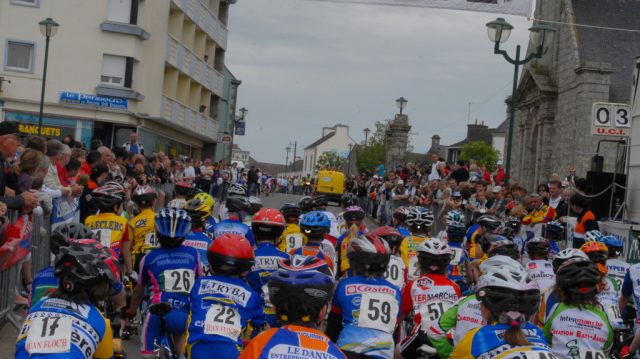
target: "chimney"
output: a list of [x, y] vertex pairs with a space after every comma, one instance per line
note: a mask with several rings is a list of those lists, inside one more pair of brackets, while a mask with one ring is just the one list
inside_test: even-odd
[[431, 149], [436, 150], [436, 152], [440, 145], [440, 136], [436, 134], [432, 136], [432, 140]]
[[333, 132], [334, 130], [333, 128], [329, 127], [323, 127], [322, 130], [322, 137], [323, 137]]

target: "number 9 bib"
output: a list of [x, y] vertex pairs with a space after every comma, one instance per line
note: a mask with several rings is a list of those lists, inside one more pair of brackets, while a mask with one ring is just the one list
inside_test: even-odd
[[399, 310], [399, 307], [396, 298], [392, 295], [384, 293], [363, 293], [361, 296], [361, 300], [358, 321], [358, 326], [375, 329], [382, 330], [388, 333], [393, 333], [395, 326]]

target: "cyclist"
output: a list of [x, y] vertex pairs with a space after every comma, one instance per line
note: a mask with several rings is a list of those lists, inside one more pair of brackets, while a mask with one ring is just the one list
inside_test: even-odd
[[301, 210], [301, 213], [304, 214], [313, 211], [313, 198], [309, 196], [304, 196], [298, 201], [298, 205]]
[[467, 231], [465, 244], [467, 248], [469, 255], [472, 260], [477, 259], [481, 259], [483, 255], [482, 249], [477, 245], [477, 241], [484, 235], [493, 233], [497, 229], [501, 227], [502, 223], [498, 218], [492, 215], [486, 215], [486, 214], [479, 217], [476, 223], [470, 227]]
[[317, 211], [321, 211], [325, 213], [331, 224], [329, 232], [327, 234], [335, 238], [336, 239], [341, 236], [338, 227], [337, 219], [333, 213], [327, 210], [328, 203], [328, 199], [326, 195], [320, 194], [313, 197], [311, 203], [313, 207]]
[[387, 269], [384, 274], [384, 278], [393, 284], [401, 290], [403, 289], [407, 281], [407, 269], [400, 255], [399, 249], [403, 239], [403, 236], [394, 228], [390, 226], [381, 226], [369, 233], [376, 235], [386, 241], [390, 249], [391, 255]]
[[271, 327], [276, 327], [277, 323], [273, 307], [268, 300], [268, 288], [267, 284], [272, 273], [278, 269], [278, 264], [280, 260], [289, 258], [288, 254], [277, 249], [274, 243], [281, 235], [285, 227], [285, 220], [282, 213], [272, 208], [261, 208], [252, 218], [252, 231], [256, 238], [255, 263], [246, 279], [252, 289], [256, 292], [262, 294], [265, 305], [264, 310], [268, 322]]
[[190, 358], [204, 358], [213, 355], [222, 358], [236, 358], [242, 349], [241, 334], [247, 326], [247, 321], [251, 322], [253, 328], [260, 330], [265, 323], [263, 308], [263, 301], [260, 294], [252, 290], [243, 278], [248, 274], [254, 262], [254, 255], [252, 247], [247, 239], [237, 234], [224, 234], [214, 240], [208, 249], [208, 255], [212, 274], [197, 280], [192, 290], [190, 299], [191, 303], [189, 324], [188, 351]]
[[352, 238], [349, 242], [347, 257], [349, 261], [352, 275], [341, 279], [336, 286], [326, 332], [328, 337], [337, 344], [349, 357], [353, 354], [372, 358], [394, 358], [394, 346], [393, 333], [396, 327], [402, 295], [400, 289], [385, 279], [384, 274], [388, 266], [391, 254], [389, 247], [385, 241], [373, 233]]
[[343, 211], [336, 215], [336, 219], [338, 224], [338, 229], [339, 233], [343, 234], [344, 232], [348, 231], [350, 227], [346, 224], [343, 215], [347, 208], [353, 206], [359, 206], [360, 204], [358, 199], [356, 195], [352, 193], [348, 192], [341, 197], [341, 204]]
[[608, 247], [608, 257], [606, 264], [609, 278], [614, 281], [619, 289], [621, 289], [624, 278], [630, 266], [630, 264], [618, 258], [623, 254], [624, 245], [622, 240], [617, 237], [610, 235], [602, 237], [601, 241]]
[[409, 207], [405, 223], [409, 226], [409, 228], [411, 235], [404, 238], [400, 248], [400, 252], [405, 265], [408, 269], [408, 280], [412, 280], [420, 276], [420, 268], [417, 253], [417, 249], [421, 244], [429, 239], [430, 228], [434, 221], [434, 215], [428, 208], [416, 206], [414, 207]]
[[249, 343], [240, 355], [239, 359], [263, 359], [287, 357], [306, 358], [345, 359], [346, 357], [334, 343], [323, 333], [318, 329], [327, 314], [333, 291], [334, 284], [331, 276], [320, 271], [314, 266], [307, 268], [305, 261], [290, 263], [283, 261], [279, 270], [273, 273], [269, 285], [269, 291], [270, 301], [274, 306], [279, 320], [283, 326], [279, 328], [272, 328], [260, 334]]
[[[171, 208], [164, 208], [157, 215], [155, 219], [155, 225], [160, 247], [150, 252], [144, 256], [140, 264], [138, 283], [134, 291], [130, 307], [127, 311], [127, 317], [132, 317], [142, 301], [145, 289], [150, 287], [152, 293], [151, 298], [152, 303], [166, 302], [171, 304], [172, 311], [165, 316], [167, 328], [173, 339], [175, 354], [179, 356], [183, 353], [189, 304], [189, 295], [196, 279], [202, 275], [202, 268], [197, 250], [183, 245], [184, 240], [191, 228], [191, 220], [186, 210]], [[141, 354], [143, 358], [154, 358], [155, 345], [160, 339], [160, 317], [148, 313], [144, 322], [141, 341]]]
[[550, 221], [545, 224], [543, 233], [543, 237], [549, 241], [550, 247], [550, 255], [553, 256], [557, 254], [561, 250], [558, 243], [564, 240], [564, 228], [563, 224], [557, 221]]
[[537, 282], [539, 288], [542, 293], [546, 292], [547, 290], [555, 285], [555, 276], [552, 264], [548, 259], [551, 247], [548, 240], [542, 237], [536, 237], [527, 242], [526, 247], [526, 251], [530, 260], [525, 266], [531, 279]]
[[[341, 234], [337, 241], [338, 252], [339, 272], [342, 275], [346, 273], [350, 266], [347, 255], [350, 245], [350, 240], [356, 236], [362, 236], [365, 232], [364, 220], [365, 214], [364, 210], [360, 206], [354, 205], [356, 206], [350, 206], [346, 208], [342, 215], [345, 225], [348, 230]], [[355, 225], [355, 229], [353, 229]]]
[[455, 282], [461, 289], [462, 293], [466, 293], [470, 288], [465, 280], [465, 277], [469, 271], [469, 257], [467, 252], [462, 243], [466, 232], [466, 226], [461, 222], [452, 222], [447, 225], [446, 232], [447, 242], [452, 252], [452, 258], [447, 273], [448, 278]]
[[414, 312], [414, 328], [411, 335], [403, 340], [401, 346], [402, 355], [408, 359], [417, 357], [419, 347], [430, 342], [426, 333], [432, 324], [437, 322], [440, 316], [461, 298], [461, 291], [457, 284], [447, 278], [445, 274], [447, 270], [452, 256], [451, 251], [446, 242], [438, 238], [432, 238], [420, 244], [417, 249], [419, 266], [421, 275], [413, 281], [409, 282], [403, 291], [401, 317], [406, 317], [410, 312]]
[[193, 198], [198, 192], [186, 182], [180, 182], [175, 184], [175, 196], [167, 205], [167, 207], [176, 208], [180, 209], [185, 207], [188, 199]]
[[105, 260], [114, 256], [109, 248], [94, 240], [86, 240], [81, 243], [71, 241], [65, 246], [60, 247], [55, 262], [55, 276], [60, 282], [58, 289], [33, 306], [19, 333], [15, 354], [15, 358], [75, 358], [80, 359], [93, 358], [104, 359], [113, 357], [112, 331], [109, 320], [104, 317], [96, 307], [97, 303], [108, 297], [113, 291], [112, 283], [119, 282], [119, 272], [116, 261]]
[[[621, 295], [619, 301], [619, 308], [621, 312], [626, 308], [630, 298], [633, 297], [633, 303], [636, 308], [640, 308], [640, 263], [637, 263], [630, 266], [624, 278], [621, 290]], [[634, 323], [634, 334], [637, 335], [640, 333], [640, 310], [636, 310], [636, 317]]]
[[[427, 332], [429, 338], [438, 355], [442, 358], [448, 358], [455, 345], [457, 345], [469, 331], [486, 323], [481, 310], [481, 303], [474, 292], [460, 299], [457, 303], [442, 314], [437, 321], [433, 321]], [[519, 262], [509, 257], [500, 255], [496, 255], [482, 262], [479, 268], [482, 274], [487, 273], [495, 268], [509, 272], [517, 272], [522, 268]], [[448, 333], [453, 330], [452, 334]]]
[[153, 188], [147, 185], [135, 187], [132, 198], [139, 210], [139, 214], [129, 221], [129, 231], [132, 241], [131, 251], [134, 270], [139, 268], [139, 264], [145, 253], [158, 247], [155, 231], [155, 218], [156, 214], [153, 209], [156, 205], [157, 193]]
[[[245, 185], [238, 183], [230, 183], [225, 190], [227, 192], [222, 197], [224, 201], [219, 208], [219, 219], [223, 220], [227, 219], [229, 215], [228, 211], [228, 207], [227, 199], [230, 197], [243, 197], [248, 199], [248, 195], [247, 188]], [[250, 210], [250, 205], [247, 200], [248, 204], [246, 208], [241, 210], [246, 213]]]
[[595, 264], [588, 259], [582, 258], [572, 258], [563, 262], [559, 267], [556, 273], [556, 284], [554, 288], [554, 294], [558, 301], [551, 311], [549, 316], [543, 327], [544, 334], [554, 353], [558, 358], [565, 359], [578, 357], [583, 358], [589, 357], [594, 358], [605, 357], [613, 343], [613, 331], [606, 314], [601, 308], [596, 297], [598, 286], [602, 279], [602, 275], [598, 270]]
[[458, 344], [451, 354], [450, 359], [474, 358], [553, 358], [542, 332], [539, 328], [527, 321], [534, 314], [540, 301], [540, 292], [535, 281], [529, 279], [525, 270], [520, 266], [499, 265], [490, 267], [480, 278], [476, 290], [476, 297], [480, 302], [483, 319], [487, 324], [475, 328], [469, 331]]
[[207, 257], [207, 250], [212, 240], [212, 238], [204, 231], [204, 227], [208, 218], [211, 218], [212, 208], [201, 198], [194, 197], [185, 204], [185, 210], [191, 218], [191, 227], [190, 231], [185, 238], [183, 245], [189, 247], [195, 248], [199, 255], [200, 262], [202, 266], [202, 272], [207, 274], [209, 270], [209, 263]]
[[124, 271], [125, 275], [130, 276], [133, 270], [133, 265], [131, 255], [131, 247], [129, 229], [127, 220], [119, 215], [122, 211], [122, 207], [125, 197], [125, 191], [123, 186], [116, 182], [107, 182], [102, 186], [95, 189], [91, 194], [92, 200], [97, 206], [100, 214], [91, 215], [86, 218], [84, 224], [93, 231], [96, 239], [100, 241], [103, 245], [110, 247], [118, 258], [122, 258], [124, 262]]
[[260, 198], [255, 196], [249, 196], [248, 199], [250, 206], [249, 210], [247, 211], [247, 215], [243, 218], [243, 223], [249, 226], [251, 226], [252, 220], [252, 216], [260, 210], [263, 206], [263, 204]]
[[491, 243], [489, 248], [486, 252], [489, 258], [498, 255], [502, 255], [507, 256], [517, 261], [520, 261], [520, 253], [518, 248], [516, 244], [502, 236], [496, 235], [492, 235]]
[[[294, 250], [289, 253], [291, 255], [314, 256], [326, 261], [334, 274], [336, 273], [335, 262], [335, 257], [331, 256], [331, 252], [325, 252], [325, 248], [330, 248], [331, 244], [324, 238], [325, 234], [329, 231], [330, 225], [330, 221], [324, 211], [313, 211], [305, 214], [302, 218], [300, 224], [302, 232], [307, 238], [307, 243], [303, 246]], [[335, 248], [332, 253], [335, 253]]]
[[590, 241], [584, 243], [580, 248], [597, 267], [599, 271], [603, 276], [602, 281], [599, 283], [597, 297], [598, 301], [607, 314], [612, 327], [619, 329], [623, 327], [622, 319], [619, 308], [619, 289], [616, 282], [609, 277], [606, 264], [609, 250], [605, 244], [601, 242]]
[[215, 205], [215, 199], [209, 194], [205, 192], [200, 192], [193, 197], [193, 199], [197, 199], [201, 200], [204, 204], [212, 209], [210, 216], [206, 218], [204, 225], [204, 233], [210, 233], [217, 222], [213, 214], [213, 209]]
[[448, 239], [447, 234], [447, 229], [450, 224], [455, 223], [460, 223], [464, 225], [465, 221], [464, 213], [462, 211], [458, 210], [452, 210], [448, 212], [447, 213], [445, 217], [446, 225], [447, 227], [438, 233], [438, 237], [446, 240]]
[[301, 247], [305, 244], [306, 240], [304, 237], [298, 224], [302, 212], [300, 208], [297, 204], [289, 203], [285, 203], [280, 210], [284, 217], [286, 222], [286, 226], [277, 244], [278, 249], [286, 253], [289, 253], [293, 250]]
[[[251, 205], [246, 196], [237, 195], [235, 192], [230, 192], [225, 202], [228, 213], [228, 218], [217, 223], [213, 228], [212, 234], [214, 238], [216, 238], [224, 234], [238, 234], [248, 239], [252, 246], [255, 246], [255, 240], [249, 226], [243, 223], [243, 214], [251, 210]], [[230, 186], [230, 190], [242, 186], [232, 184]]]
[[406, 225], [406, 220], [408, 211], [408, 207], [402, 206], [394, 209], [392, 216], [392, 223], [393, 225], [403, 237], [407, 237], [411, 235]]

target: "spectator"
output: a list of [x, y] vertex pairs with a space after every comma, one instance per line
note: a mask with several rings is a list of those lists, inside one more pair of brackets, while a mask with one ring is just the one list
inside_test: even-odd
[[200, 168], [200, 188], [206, 193], [210, 193], [212, 189], [211, 188], [212, 181], [214, 176], [214, 168], [211, 164], [211, 159], [205, 159], [204, 164]]
[[65, 158], [65, 149], [63, 144], [57, 140], [49, 140], [47, 144], [47, 150], [46, 154], [49, 159], [50, 163], [49, 169], [46, 176], [45, 175], [44, 183], [48, 188], [61, 191], [63, 196], [80, 196], [83, 190], [82, 186], [75, 185], [71, 186], [63, 186], [59, 178], [58, 167], [61, 166]]
[[93, 151], [98, 150], [101, 146], [102, 148], [103, 144], [101, 140], [96, 138], [94, 138], [91, 142], [90, 150]]
[[393, 209], [409, 205], [409, 190], [404, 185], [404, 181], [400, 178], [396, 183], [396, 187], [392, 191], [392, 207], [389, 213], [393, 213]]
[[196, 178], [196, 174], [195, 169], [193, 166], [193, 160], [191, 159], [186, 159], [185, 163], [184, 172], [184, 180], [189, 182], [192, 183]]
[[70, 148], [74, 148], [75, 146], [75, 139], [70, 135], [65, 135], [63, 138], [62, 143], [66, 145]]
[[36, 150], [27, 147], [21, 154], [18, 161], [12, 166], [7, 182], [8, 186], [13, 189], [17, 195], [32, 189], [33, 179], [36, 175], [37, 170], [40, 168], [44, 159], [44, 154]]
[[498, 168], [496, 170], [494, 176], [494, 184], [497, 186], [502, 186], [504, 185], [505, 175], [505, 171], [503, 166], [503, 162], [501, 160], [497, 162], [497, 164]]
[[91, 175], [93, 166], [101, 160], [101, 154], [97, 151], [92, 151], [87, 154], [85, 162], [81, 168], [81, 172], [82, 174]]
[[565, 177], [565, 181], [566, 181], [574, 185], [576, 185], [576, 179], [577, 181], [576, 173], [576, 169], [575, 165], [572, 165], [568, 167], [568, 170], [569, 174]]
[[144, 150], [142, 144], [138, 144], [138, 135], [136, 131], [132, 131], [130, 134], [130, 141], [125, 143], [122, 147], [128, 151], [134, 154], [137, 154], [144, 155]]
[[571, 211], [578, 213], [577, 222], [574, 230], [572, 248], [579, 248], [583, 245], [585, 241], [584, 239], [586, 232], [593, 230], [599, 230], [599, 226], [595, 214], [589, 209], [588, 200], [583, 196], [579, 194], [573, 194], [570, 199]]
[[36, 136], [30, 135], [32, 136], [28, 136], [25, 140], [25, 148], [29, 148], [34, 149], [44, 154], [46, 152], [47, 146], [47, 141], [42, 137]]
[[249, 196], [252, 196], [256, 194], [258, 183], [258, 177], [257, 172], [255, 168], [255, 166], [251, 166], [250, 170], [249, 170], [247, 175], [248, 185], [248, 190]]
[[468, 180], [470, 176], [469, 171], [466, 169], [465, 164], [466, 164], [464, 160], [459, 160], [456, 167], [452, 173], [450, 174], [450, 178], [451, 178], [455, 179], [457, 183], [464, 182]]

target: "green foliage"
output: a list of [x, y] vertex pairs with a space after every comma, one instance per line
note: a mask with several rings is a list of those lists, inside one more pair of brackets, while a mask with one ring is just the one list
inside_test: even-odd
[[459, 159], [467, 161], [474, 160], [480, 165], [485, 165], [489, 171], [493, 171], [496, 169], [497, 163], [500, 157], [500, 152], [492, 147], [491, 145], [483, 141], [474, 141], [467, 143], [463, 147]]
[[376, 166], [381, 162], [384, 163], [386, 155], [386, 149], [384, 141], [386, 127], [388, 126], [389, 120], [377, 121], [375, 123], [376, 130], [368, 137], [367, 145], [360, 148], [357, 154], [358, 172], [373, 171]]
[[341, 156], [335, 151], [329, 151], [324, 153], [317, 159], [315, 167], [316, 172], [323, 169], [338, 169], [342, 167], [346, 160], [346, 158]]

